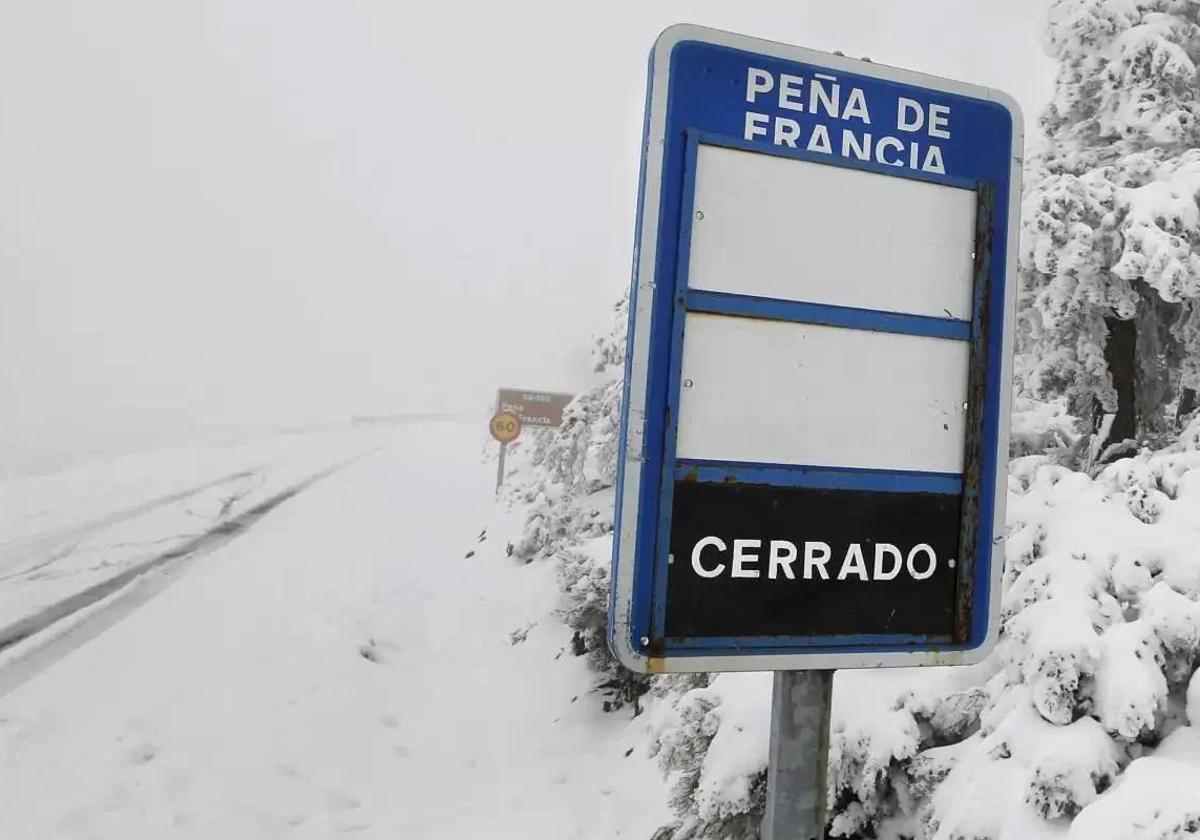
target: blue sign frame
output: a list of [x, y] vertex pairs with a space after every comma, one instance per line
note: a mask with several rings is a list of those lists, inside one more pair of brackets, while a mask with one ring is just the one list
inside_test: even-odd
[[[610, 646], [623, 664], [640, 671], [754, 670], [966, 663], [980, 659], [995, 641], [1002, 541], [1012, 343], [1013, 265], [1021, 147], [1021, 112], [1009, 98], [995, 91], [849, 59], [690, 26], [675, 26], [663, 33], [651, 54], [622, 414], [610, 619]], [[972, 561], [962, 563], [956, 634], [940, 637], [866, 634], [849, 636], [670, 639], [663, 630], [673, 487], [684, 475], [701, 482], [734, 480], [803, 487], [962, 494], [971, 513], [962, 535], [973, 547]], [[841, 468], [818, 464], [755, 464], [677, 459], [676, 444], [684, 318], [688, 311], [732, 315], [959, 340], [971, 344], [972, 379], [966, 469], [963, 474]], [[977, 192], [979, 217], [974, 297], [970, 321], [692, 289], [687, 277], [698, 154], [704, 144], [935, 183]], [[863, 157], [857, 149], [804, 150], [750, 132], [745, 91], [750, 67], [782, 77], [837, 79], [843, 90], [860, 89], [876, 114], [895, 113], [901, 98], [953, 109], [955, 131], [938, 143], [938, 158], [931, 161], [917, 148], [906, 163], [894, 144]], [[836, 108], [821, 117], [831, 133], [866, 128], [860, 116], [843, 117]], [[765, 100], [753, 107], [773, 118], [790, 116]], [[887, 132], [878, 119], [869, 130]]]

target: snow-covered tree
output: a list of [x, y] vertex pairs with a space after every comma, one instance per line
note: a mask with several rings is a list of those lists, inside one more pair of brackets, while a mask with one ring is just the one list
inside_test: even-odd
[[557, 580], [564, 596], [560, 614], [571, 633], [571, 651], [585, 658], [598, 677], [597, 689], [605, 695], [605, 708], [615, 710], [630, 706], [639, 710], [639, 698], [648, 690], [650, 679], [622, 668], [607, 650], [607, 615], [622, 372], [627, 303], [624, 298], [615, 305], [613, 328], [594, 340], [592, 350], [595, 372], [605, 375], [600, 383], [579, 395], [566, 407], [562, 424], [557, 430], [542, 432], [529, 442], [521, 478], [509, 489], [509, 498], [526, 506], [526, 522], [522, 533], [513, 545], [511, 554], [521, 562], [549, 560], [557, 565]]
[[1101, 437], [1115, 443], [1153, 433], [1167, 424], [1166, 409], [1174, 400], [1181, 420], [1196, 408], [1195, 390], [1200, 387], [1200, 244], [1200, 106], [1200, 5], [1190, 0], [1056, 0], [1051, 4], [1045, 46], [1059, 64], [1054, 96], [1040, 120], [1048, 141], [1028, 166], [1023, 213], [1021, 265], [1021, 373], [1026, 389], [1037, 397], [1068, 396], [1074, 415], [1090, 419]]

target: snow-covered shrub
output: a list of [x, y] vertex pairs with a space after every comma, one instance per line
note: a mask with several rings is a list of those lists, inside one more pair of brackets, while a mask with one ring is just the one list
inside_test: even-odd
[[637, 711], [639, 697], [647, 690], [649, 679], [624, 669], [609, 655], [606, 642], [607, 607], [614, 508], [613, 499], [618, 446], [621, 387], [618, 347], [623, 347], [626, 306], [624, 300], [617, 306], [614, 333], [595, 341], [596, 371], [606, 375], [601, 383], [577, 396], [565, 409], [563, 423], [558, 429], [539, 433], [525, 454], [526, 463], [508, 493], [508, 500], [525, 505], [526, 524], [511, 554], [520, 562], [549, 561], [557, 564], [557, 579], [563, 594], [562, 618], [572, 633], [570, 646], [576, 655], [587, 657], [588, 664], [599, 675], [598, 688], [606, 697], [605, 708], [612, 711], [630, 705]]
[[1066, 412], [1066, 401], [1060, 398], [1048, 402], [1017, 395], [1013, 403], [1010, 432], [1010, 456], [1015, 458], [1033, 455], [1051, 455], [1058, 462], [1068, 466], [1076, 466], [1081, 435], [1078, 430], [1078, 420]]
[[769, 723], [770, 674], [723, 674], [710, 679], [692, 677], [675, 685], [691, 686], [672, 702], [652, 749], [672, 783], [672, 805], [680, 820], [659, 836], [665, 840], [757, 840], [765, 802], [766, 776], [766, 751]]
[[981, 673], [977, 667], [957, 670], [943, 669], [839, 672], [835, 681], [834, 716], [831, 738], [829, 795], [832, 837], [892, 836], [888, 832], [899, 832], [899, 836], [911, 836], [918, 830], [915, 813], [948, 774], [956, 746], [978, 729], [987, 694], [973, 683]]
[[[1071, 819], [1070, 838], [1161, 838], [1189, 836], [1200, 793], [1172, 784], [1170, 795], [1144, 793], [1151, 780], [1172, 772], [1191, 778], [1200, 766], [1200, 739], [1189, 726], [1200, 714], [1200, 496], [1200, 456], [1180, 445], [1112, 463], [1094, 476], [1064, 468], [1045, 456], [1020, 457], [1011, 464], [1007, 556], [1001, 639], [993, 657], [973, 669], [854, 674], [858, 707], [841, 687], [836, 691], [832, 789], [834, 837], [987, 838], [993, 839], [1062, 837]], [[937, 680], [957, 678], [956, 695]], [[1143, 794], [1155, 807], [1129, 806]]]
[[1184, 449], [1190, 451], [1196, 451], [1200, 450], [1200, 416], [1196, 416], [1190, 421], [1181, 432], [1180, 437], [1180, 442]]
[[1164, 739], [1153, 755], [1138, 758], [1130, 764], [1110, 791], [1083, 810], [1071, 824], [1066, 840], [1179, 840], [1200, 835], [1200, 731], [1192, 727], [1181, 727]]
[[1196, 671], [1197, 657], [1200, 652], [1200, 604], [1160, 580], [1143, 596], [1141, 617], [1160, 644], [1164, 665], [1163, 674], [1169, 686], [1176, 689], [1186, 685]]
[[897, 771], [903, 761], [913, 758], [919, 750], [921, 739], [920, 727], [909, 709], [900, 708], [857, 717], [852, 727], [843, 722], [836, 726], [831, 738], [831, 788], [834, 793], [832, 832], [835, 837], [854, 836], [874, 827], [879, 818], [897, 810]]
[[1119, 769], [1120, 751], [1101, 725], [1092, 717], [1083, 717], [1054, 731], [1031, 756], [1025, 801], [1044, 819], [1073, 816], [1110, 786]]
[[605, 638], [609, 585], [609, 570], [607, 564], [587, 552], [565, 548], [559, 556], [557, 574], [559, 585], [565, 596], [565, 605], [560, 612], [564, 621], [573, 632], [572, 644], [575, 655], [586, 655], [591, 668], [600, 673], [606, 673], [610, 666]]

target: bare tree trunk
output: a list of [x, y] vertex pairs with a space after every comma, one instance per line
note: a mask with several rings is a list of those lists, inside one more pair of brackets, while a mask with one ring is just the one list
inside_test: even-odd
[[1186, 418], [1200, 407], [1200, 393], [1195, 390], [1185, 387], [1181, 391], [1177, 407], [1176, 416], [1176, 423], [1177, 427], [1181, 427]]
[[1136, 396], [1137, 374], [1137, 334], [1136, 321], [1106, 318], [1105, 323], [1109, 330], [1104, 352], [1105, 358], [1117, 396], [1117, 411], [1105, 446], [1138, 437], [1138, 422]]

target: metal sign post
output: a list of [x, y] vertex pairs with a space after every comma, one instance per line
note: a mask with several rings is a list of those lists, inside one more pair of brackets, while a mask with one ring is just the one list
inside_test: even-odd
[[639, 673], [777, 670], [767, 826], [771, 840], [822, 836], [830, 677], [835, 668], [970, 664], [985, 657], [997, 639], [1003, 550], [1022, 125], [1014, 100], [990, 88], [683, 24], [665, 30], [651, 52], [618, 465], [608, 644], [619, 661]]
[[505, 465], [507, 444], [501, 441], [498, 456], [498, 463], [495, 492], [497, 495], [502, 487], [505, 471]]
[[496, 489], [498, 494], [504, 480], [507, 445], [519, 437], [522, 427], [521, 420], [516, 415], [498, 409], [497, 413], [490, 419], [489, 430], [493, 438], [499, 442], [500, 446], [499, 450]]
[[774, 676], [767, 798], [762, 834], [764, 840], [821, 840], [825, 837], [827, 776], [833, 670], [777, 671]]

